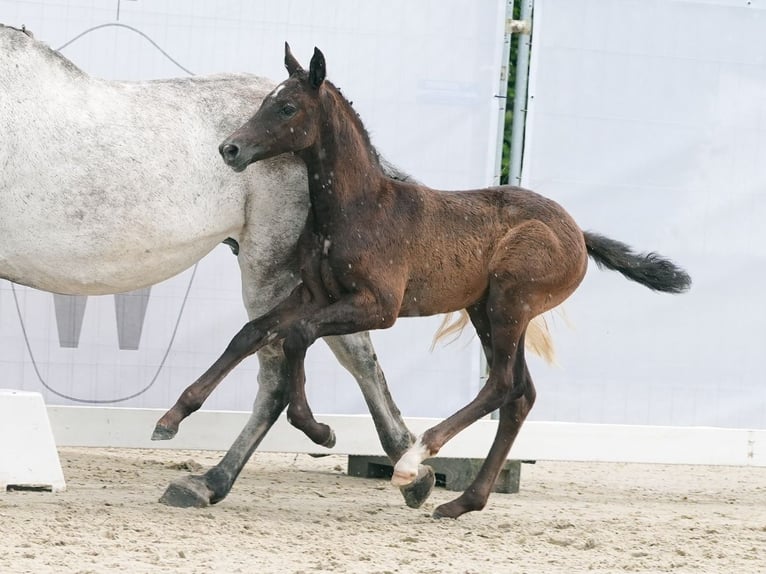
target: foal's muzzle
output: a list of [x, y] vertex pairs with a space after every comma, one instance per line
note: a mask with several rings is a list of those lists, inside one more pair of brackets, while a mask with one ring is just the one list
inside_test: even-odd
[[250, 162], [243, 160], [241, 149], [238, 145], [228, 142], [224, 142], [219, 147], [219, 151], [225, 163], [229, 166], [236, 172], [241, 172], [245, 170]]

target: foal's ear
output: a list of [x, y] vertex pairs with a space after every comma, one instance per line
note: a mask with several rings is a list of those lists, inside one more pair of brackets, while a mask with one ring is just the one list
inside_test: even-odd
[[309, 78], [311, 85], [315, 88], [319, 88], [326, 76], [326, 67], [324, 55], [322, 53], [316, 46], [310, 63]]
[[303, 69], [297, 60], [293, 55], [290, 48], [289, 44], [285, 41], [285, 58], [284, 63], [289, 75], [292, 76], [295, 72], [300, 71]]

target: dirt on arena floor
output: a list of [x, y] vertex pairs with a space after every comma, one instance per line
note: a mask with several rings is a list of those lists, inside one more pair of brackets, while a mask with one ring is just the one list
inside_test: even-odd
[[0, 573], [278, 573], [534, 573], [617, 572], [748, 573], [766, 572], [766, 469], [748, 468], [542, 462], [522, 467], [521, 491], [517, 494], [493, 494], [486, 509], [453, 520], [431, 520], [429, 511], [456, 494], [437, 488], [428, 504], [418, 511], [406, 508], [398, 492], [385, 481], [347, 477], [345, 457], [332, 456], [316, 459], [304, 455], [256, 454], [225, 501], [205, 509], [172, 509], [156, 502], [169, 481], [192, 468], [215, 464], [220, 453], [180, 451], [63, 448], [59, 451], [67, 482], [66, 493], [10, 492], [0, 495]]

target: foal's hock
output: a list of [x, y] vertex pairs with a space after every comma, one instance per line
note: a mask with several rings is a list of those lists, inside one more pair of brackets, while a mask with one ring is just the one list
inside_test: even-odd
[[436, 454], [445, 443], [470, 424], [498, 408], [500, 415], [497, 433], [489, 453], [472, 485], [458, 498], [435, 509], [434, 516], [455, 518], [466, 512], [483, 508], [514, 440], [536, 397], [524, 355], [524, 341], [529, 321], [564, 301], [583, 280], [589, 255], [596, 262], [654, 290], [675, 293], [689, 289], [691, 279], [682, 269], [657, 254], [636, 254], [625, 244], [582, 230], [559, 204], [534, 192], [511, 186], [456, 192], [437, 191], [415, 183], [395, 181], [385, 175], [359, 117], [338, 90], [325, 79], [325, 58], [316, 48], [308, 72], [301, 67], [286, 47], [285, 64], [290, 76], [267, 96], [254, 116], [220, 145], [221, 156], [236, 171], [244, 171], [250, 163], [293, 151], [307, 166], [311, 207], [301, 241], [302, 283], [289, 299], [264, 316], [246, 325], [199, 384], [213, 386], [241, 359], [272, 339], [283, 338], [290, 374], [289, 419], [320, 443], [333, 438], [329, 428], [315, 421], [305, 397], [303, 361], [307, 347], [318, 337], [389, 327], [401, 316], [420, 316], [466, 309], [480, 338], [490, 367], [489, 380], [471, 403], [426, 432], [397, 462], [392, 481], [403, 487], [424, 474], [422, 461]]

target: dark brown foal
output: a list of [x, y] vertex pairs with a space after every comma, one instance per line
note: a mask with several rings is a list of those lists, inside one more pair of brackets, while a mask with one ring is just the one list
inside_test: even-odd
[[270, 339], [284, 337], [284, 351], [291, 364], [288, 418], [320, 443], [332, 440], [332, 431], [314, 420], [305, 396], [303, 362], [306, 350], [318, 337], [389, 327], [401, 316], [421, 316], [466, 309], [483, 345], [490, 368], [489, 380], [471, 403], [426, 432], [396, 463], [393, 484], [408, 485], [424, 472], [421, 463], [469, 424], [499, 408], [498, 430], [489, 454], [473, 483], [458, 499], [438, 507], [433, 515], [455, 518], [466, 512], [483, 508], [510, 448], [536, 397], [524, 355], [524, 338], [529, 321], [561, 303], [578, 287], [585, 273], [589, 255], [601, 264], [655, 290], [678, 293], [690, 287], [689, 275], [669, 261], [653, 254], [635, 255], [627, 245], [582, 230], [558, 203], [530, 191], [509, 186], [462, 192], [435, 191], [421, 185], [393, 181], [384, 175], [359, 117], [335, 87], [325, 80], [325, 59], [316, 49], [308, 72], [303, 70], [287, 48], [285, 62], [290, 77], [266, 97], [256, 115], [219, 146], [223, 158], [235, 171], [243, 171], [250, 163], [292, 151], [307, 164], [311, 209], [301, 244], [313, 246], [304, 266], [304, 282], [290, 298], [266, 316], [251, 322], [239, 333], [211, 371], [191, 387], [194, 401], [205, 397], [235, 363]]

